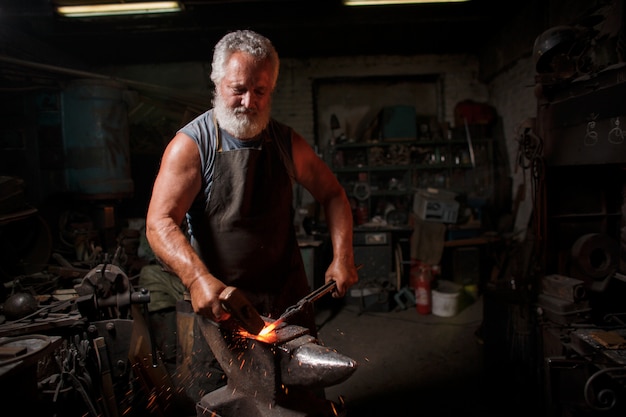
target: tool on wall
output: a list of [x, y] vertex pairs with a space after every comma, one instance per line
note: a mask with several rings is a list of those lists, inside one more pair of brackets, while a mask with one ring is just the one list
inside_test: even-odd
[[473, 146], [470, 132], [468, 122], [466, 118], [464, 118], [464, 122], [466, 134], [466, 138], [468, 143], [468, 147], [469, 151], [471, 164], [474, 169], [476, 167], [474, 150]]

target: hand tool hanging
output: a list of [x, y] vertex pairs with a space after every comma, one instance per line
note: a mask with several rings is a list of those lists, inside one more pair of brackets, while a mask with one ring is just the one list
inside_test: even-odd
[[473, 168], [477, 167], [476, 166], [475, 155], [473, 146], [471, 136], [467, 119], [465, 117], [464, 121], [465, 127], [466, 137], [468, 144], [468, 148], [470, 156], [470, 160]]

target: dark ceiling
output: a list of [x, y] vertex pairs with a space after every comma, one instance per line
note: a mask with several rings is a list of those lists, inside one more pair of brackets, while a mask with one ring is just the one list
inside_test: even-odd
[[431, 54], [476, 52], [486, 40], [498, 30], [505, 9], [512, 10], [511, 1], [491, 0], [472, 0], [466, 3], [432, 4], [405, 6], [374, 6], [359, 8], [342, 6], [340, 0], [183, 0], [184, 12], [177, 14], [129, 17], [78, 19], [61, 18], [54, 13], [52, 0], [3, 0], [0, 6], [0, 54], [17, 58], [49, 62], [71, 59], [88, 67], [123, 64], [143, 64], [182, 61], [209, 61], [213, 44], [227, 31], [242, 28], [257, 30], [272, 39], [282, 57], [302, 58], [318, 56], [343, 56], [369, 54]]

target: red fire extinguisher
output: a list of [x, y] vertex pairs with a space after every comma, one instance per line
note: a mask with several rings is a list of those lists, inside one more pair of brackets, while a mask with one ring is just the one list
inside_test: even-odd
[[416, 306], [418, 313], [426, 315], [431, 313], [432, 300], [431, 289], [432, 274], [430, 265], [425, 264], [421, 264], [418, 271], [414, 288], [415, 290]]

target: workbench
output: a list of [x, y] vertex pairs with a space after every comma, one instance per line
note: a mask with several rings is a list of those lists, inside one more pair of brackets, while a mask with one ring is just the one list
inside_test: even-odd
[[38, 384], [38, 364], [57, 349], [62, 344], [62, 338], [58, 336], [50, 336], [34, 334], [20, 336], [0, 338], [0, 391], [9, 402], [3, 402], [3, 406], [8, 409], [19, 410], [21, 415], [40, 415], [42, 404], [35, 400], [39, 397]]

